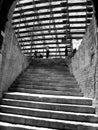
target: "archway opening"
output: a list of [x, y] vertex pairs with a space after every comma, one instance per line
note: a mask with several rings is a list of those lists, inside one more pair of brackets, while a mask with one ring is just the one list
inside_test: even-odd
[[87, 28], [89, 25], [92, 18], [93, 12], [94, 14], [94, 9], [93, 4], [91, 0], [73, 0], [75, 1], [69, 0], [22, 0], [18, 0], [16, 7], [13, 14], [12, 23], [14, 29], [20, 46], [21, 46], [22, 53], [23, 53], [28, 56], [33, 56], [35, 51], [35, 50], [42, 54], [44, 57], [45, 53], [45, 48], [48, 46], [50, 49], [51, 54], [51, 58], [56, 58], [61, 57], [63, 58], [65, 54], [64, 55], [65, 46], [67, 46], [70, 54], [74, 46], [74, 43], [79, 43], [83, 37], [85, 33]]

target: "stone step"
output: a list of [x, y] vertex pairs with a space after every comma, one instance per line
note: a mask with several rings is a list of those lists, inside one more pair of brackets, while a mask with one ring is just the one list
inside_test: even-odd
[[29, 74], [25, 73], [27, 74], [23, 74], [20, 76], [28, 78], [30, 77], [31, 78], [35, 77], [39, 78], [42, 77], [43, 79], [47, 77], [48, 78], [58, 79], [56, 78], [62, 79], [60, 78], [64, 79], [64, 77], [67, 77], [71, 79], [72, 78], [74, 77], [69, 74], [68, 75], [64, 74], [66, 75], [54, 74], [56, 75], [48, 74], [44, 75], [46, 74], [37, 74], [39, 73], [35, 74]]
[[27, 71], [24, 71], [23, 75], [25, 73], [30, 75], [31, 74], [42, 74], [42, 75], [55, 74], [53, 75], [57, 74], [66, 75], [64, 74], [68, 75], [67, 74], [71, 76], [73, 76], [70, 72], [65, 70], [64, 72], [64, 70], [62, 71], [58, 70], [60, 71], [56, 70], [49, 70], [45, 69], [47, 70], [43, 69], [37, 70], [39, 69], [35, 70], [36, 69], [29, 71], [25, 70]]
[[46, 68], [50, 70], [51, 69], [56, 69], [54, 68], [61, 69], [61, 71], [64, 67], [65, 70], [69, 70], [69, 68], [66, 64], [65, 66], [54, 64], [56, 65], [49, 66], [51, 65], [47, 66], [49, 65], [45, 66], [41, 64], [41, 65], [36, 64], [35, 66], [35, 64], [31, 65], [30, 63], [29, 68], [25, 69], [28, 70], [29, 69], [40, 68], [38, 69], [42, 68]]
[[73, 96], [83, 96], [83, 94], [78, 91], [79, 92], [71, 91], [59, 91], [55, 90], [57, 91], [52, 90], [48, 90], [40, 89], [41, 90], [37, 89], [32, 89], [18, 88], [14, 88], [16, 87], [8, 89], [12, 92], [21, 92], [28, 93], [41, 94], [46, 94], [50, 95], [49, 94], [54, 95], [58, 95], [62, 96], [60, 95]]
[[23, 100], [19, 99], [21, 100], [9, 99], [3, 99], [2, 102], [3, 105], [16, 106], [24, 107], [28, 107], [29, 105], [29, 108], [43, 109], [46, 110], [54, 110], [59, 111], [72, 112], [83, 113], [94, 114], [95, 112], [95, 111], [94, 107], [90, 106], [78, 105], [67, 104], [53, 103], [41, 102], [31, 101]]
[[[55, 82], [59, 82], [60, 81], [60, 77], [57, 77], [55, 78], [51, 76], [52, 77], [43, 77], [45, 78], [38, 76], [40, 77], [33, 77], [33, 80], [40, 81], [40, 80], [43, 81], [43, 80]], [[32, 81], [32, 77], [28, 77], [28, 78], [24, 76], [23, 78], [23, 76], [19, 76], [16, 80], [17, 81], [18, 80], [27, 82], [25, 81]], [[68, 77], [70, 78], [66, 77], [63, 77], [62, 80], [62, 82], [68, 81], [69, 82], [76, 82], [74, 77], [72, 78]]]
[[55, 129], [59, 129], [70, 130], [97, 130], [98, 128], [98, 123], [94, 123], [80, 122], [71, 121], [63, 120], [49, 119], [45, 118], [41, 118], [29, 116], [24, 116], [15, 114], [1, 113], [0, 114], [0, 119], [2, 122], [5, 121], [10, 123], [14, 123], [18, 124], [27, 125], [39, 127], [43, 127]]
[[30, 66], [24, 70], [27, 71], [31, 70], [32, 72], [32, 70], [37, 71], [39, 71], [39, 69], [42, 73], [41, 69], [44, 70], [49, 71], [54, 70], [54, 72], [57, 71], [58, 72], [63, 71], [61, 72], [68, 71], [69, 73], [69, 68], [67, 67], [62, 66], [64, 67], [61, 66], [39, 66], [35, 65], [37, 66]]
[[58, 130], [56, 129], [52, 129], [40, 127], [32, 126], [34, 127], [31, 126], [18, 124], [12, 123], [14, 124], [5, 122], [0, 122], [0, 130]]
[[44, 81], [57, 82], [64, 82], [64, 83], [66, 82], [70, 82], [77, 83], [75, 79], [73, 78], [69, 78], [61, 76], [64, 78], [56, 77], [57, 78], [50, 76], [52, 77], [44, 77], [44, 78], [40, 76], [38, 77], [32, 77], [34, 78], [30, 77], [27, 77], [23, 76], [25, 77], [21, 76], [17, 78], [16, 81], [17, 82], [18, 81], [22, 81], [27, 82], [25, 81], [30, 82], [28, 81], [32, 82], [32, 80], [37, 81]]
[[58, 111], [48, 110], [40, 109], [26, 108], [22, 107], [10, 106], [4, 105], [0, 105], [0, 108], [1, 112], [6, 113], [21, 115], [28, 116], [36, 117], [47, 118], [56, 119], [63, 120], [74, 121], [81, 122], [85, 122], [98, 123], [98, 116], [93, 114], [89, 114], [75, 113], [70, 112]]
[[34, 81], [39, 82], [37, 81], [42, 82], [40, 81], [45, 82], [49, 82], [47, 83], [51, 82], [49, 83], [56, 83], [54, 82], [59, 83], [64, 83], [62, 84], [67, 83], [77, 83], [75, 79], [70, 78], [70, 79], [65, 78], [62, 76], [61, 78], [59, 77], [60, 78], [56, 77], [52, 76], [54, 77], [50, 76], [52, 77], [45, 77], [45, 78], [40, 76], [36, 77], [35, 75], [32, 79], [32, 76], [27, 78], [28, 77], [24, 77], [20, 76], [22, 77], [17, 78], [16, 83], [17, 81], [20, 82], [18, 81], [23, 82], [33, 82]]
[[30, 101], [42, 102], [55, 103], [68, 104], [83, 105], [92, 106], [92, 99], [88, 98], [80, 97], [66, 96], [61, 96], [53, 95], [39, 94], [32, 94], [17, 92], [7, 92], [9, 93], [5, 93], [3, 97], [9, 99], [23, 100]]
[[[46, 86], [48, 89], [48, 87], [51, 88], [53, 87], [56, 88], [56, 87], [59, 88], [57, 87], [61, 88], [59, 87], [63, 88], [61, 87], [65, 88], [63, 87], [68, 88], [75, 88], [79, 89], [77, 85], [78, 84], [63, 84], [49, 83], [49, 84], [44, 82], [40, 83], [42, 82], [32, 82], [34, 83], [29, 84], [31, 83], [26, 84], [24, 83], [25, 84], [21, 83], [16, 83], [12, 85], [15, 86], [25, 88], [30, 88], [28, 87], [32, 88], [36, 88], [36, 86], [40, 86], [41, 89], [41, 86]], [[51, 86], [51, 87], [50, 87], [50, 86]]]
[[47, 67], [31, 67], [31, 69], [29, 65], [29, 68], [28, 68], [24, 71], [29, 72], [35, 71], [34, 72], [38, 71], [38, 70], [42, 72], [41, 70], [52, 72], [64, 72], [62, 73], [66, 72], [69, 72], [69, 68], [61, 67], [51, 67], [53, 68], [49, 67], [45, 68]]
[[54, 88], [58, 87], [56, 88], [60, 87], [58, 88], [62, 87], [65, 88], [63, 87], [68, 88], [75, 88], [79, 89], [78, 86], [69, 84], [64, 85], [66, 84], [54, 84], [50, 83], [52, 84], [42, 83], [36, 82], [31, 84], [27, 84], [23, 83], [25, 84], [19, 83], [20, 84], [17, 83], [16, 85], [16, 83], [12, 85], [12, 86], [16, 87], [14, 86], [25, 88], [36, 88], [36, 86], [40, 86], [40, 88], [44, 86], [46, 86], [48, 88], [54, 87]]
[[41, 66], [44, 67], [42, 66], [49, 67], [49, 66], [52, 67], [58, 66], [61, 67], [68, 67], [66, 64], [66, 63], [61, 62], [63, 63], [57, 62], [59, 63], [51, 62], [44, 62], [40, 63], [39, 62], [35, 63], [29, 65], [32, 67], [33, 65], [33, 67], [37, 66], [37, 67]]
[[92, 99], [88, 98], [84, 98], [73, 75], [71, 74], [67, 65], [66, 64], [65, 60], [52, 60], [37, 59], [33, 60], [30, 66], [21, 74], [19, 76], [8, 91], [10, 91], [5, 93], [4, 93], [2, 101], [1, 99], [0, 112], [0, 130], [33, 130], [86, 130], [97, 130], [98, 128], [98, 118], [95, 114], [95, 109], [92, 105]]
[[52, 69], [51, 72], [44, 73], [46, 72], [40, 73], [42, 72], [37, 72], [31, 71], [30, 73], [28, 72], [29, 73], [25, 72], [20, 75], [25, 76], [25, 75], [28, 76], [35, 76], [42, 75], [43, 77], [47, 76], [47, 77], [51, 76], [56, 77], [60, 77], [58, 76], [62, 77], [60, 76], [67, 77], [72, 77], [70, 78], [75, 77], [73, 75], [68, 72], [67, 74], [66, 71], [63, 73], [60, 72], [60, 73], [55, 72], [57, 73], [52, 72]]
[[[32, 71], [35, 75], [37, 71], [37, 73], [43, 73], [41, 74], [45, 73], [45, 75], [47, 71], [49, 73], [53, 73], [56, 74], [54, 73], [62, 74], [60, 73], [64, 74], [67, 73], [68, 74], [71, 72], [67, 69], [61, 68], [63, 69], [59, 68], [50, 68], [52, 69], [44, 68], [39, 68], [35, 67], [37, 68], [30, 68], [25, 70], [24, 72], [27, 73], [31, 73], [32, 75]], [[72, 74], [70, 74], [70, 75], [71, 75]]]
[[23, 71], [25, 72], [21, 74], [24, 74], [25, 73], [29, 75], [33, 74], [34, 75], [39, 74], [46, 75], [50, 75], [48, 74], [56, 76], [57, 74], [60, 75], [58, 74], [63, 75], [67, 75], [74, 76], [68, 71], [69, 72], [62, 70], [64, 71], [60, 71], [54, 70], [56, 71], [52, 70], [48, 71], [46, 70], [42, 70], [40, 71], [36, 70], [33, 70], [29, 71]]
[[69, 68], [67, 67], [69, 66], [64, 63], [58, 64], [60, 63], [35, 63], [37, 64], [33, 63], [35, 64], [30, 64], [31, 69], [33, 67], [40, 67], [38, 66], [43, 67], [53, 68], [56, 67], [61, 68], [61, 67], [65, 68]]
[[67, 80], [56, 80], [55, 78], [55, 80], [51, 78], [51, 79], [46, 78], [48, 79], [40, 79], [36, 78], [31, 80], [27, 80], [19, 79], [18, 81], [18, 79], [14, 82], [17, 83], [21, 83], [30, 84], [36, 82], [43, 83], [47, 83], [60, 84], [66, 84], [64, 85], [69, 84], [73, 84], [77, 85], [77, 83], [74, 79], [73, 81]]
[[41, 81], [45, 81], [50, 82], [48, 81], [53, 82], [60, 82], [61, 81], [65, 83], [68, 82], [75, 82], [76, 84], [76, 81], [74, 77], [73, 78], [69, 77], [63, 77], [65, 76], [59, 77], [55, 76], [57, 77], [53, 76], [50, 76], [46, 77], [48, 76], [43, 77], [39, 75], [37, 76], [33, 76], [33, 78], [32, 80], [32, 76], [28, 77], [28, 78], [24, 76], [21, 75], [21, 76], [16, 79], [16, 82], [18, 80], [22, 81], [26, 80], [25, 81], [31, 80], [29, 81], [34, 80], [39, 81], [40, 80]]
[[75, 92], [79, 93], [82, 91], [77, 87], [65, 87], [67, 86], [62, 87], [56, 86], [58, 87], [53, 86], [55, 87], [51, 86], [48, 86], [50, 87], [39, 85], [41, 86], [37, 85], [33, 85], [33, 87], [31, 84], [30, 88], [27, 84], [27, 88], [22, 85], [20, 87], [17, 85], [11, 85], [13, 86], [9, 88], [9, 91], [13, 91], [15, 89], [20, 89], [18, 88], [23, 89], [30, 89], [30, 90], [34, 89], [43, 90], [41, 91], [45, 90], [49, 90], [52, 91], [50, 90], [57, 91], [65, 91], [74, 93]]

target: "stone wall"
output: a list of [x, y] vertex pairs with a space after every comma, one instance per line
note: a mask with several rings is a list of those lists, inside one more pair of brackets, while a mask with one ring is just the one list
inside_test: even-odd
[[15, 36], [14, 32], [12, 28], [12, 26], [10, 22], [7, 22], [5, 32], [5, 37], [3, 41], [2, 52], [2, 56], [1, 71], [0, 69], [1, 74], [0, 79], [0, 97], [2, 97], [2, 94], [5, 90], [6, 92], [12, 83], [21, 72], [27, 67], [29, 63], [26, 57], [22, 54], [18, 44], [17, 38]]
[[85, 35], [83, 38], [83, 39], [78, 51], [77, 51], [75, 55], [72, 59], [72, 62], [71, 67], [73, 68], [71, 68], [82, 91], [86, 97], [90, 97], [94, 98], [95, 94], [96, 84], [95, 86], [96, 78], [96, 71], [97, 55], [97, 43], [96, 36], [97, 38], [96, 27], [96, 21], [94, 16], [93, 15], [93, 20], [91, 21], [90, 26], [89, 26]]

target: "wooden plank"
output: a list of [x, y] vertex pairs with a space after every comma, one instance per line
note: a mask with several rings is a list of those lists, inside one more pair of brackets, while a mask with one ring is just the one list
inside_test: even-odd
[[[54, 16], [55, 19], [59, 18], [59, 17], [63, 19], [67, 17], [67, 14], [64, 14], [63, 16], [63, 13], [60, 11], [56, 11], [55, 13], [53, 11], [53, 14], [60, 14], [62, 13], [62, 15], [61, 16], [55, 17]], [[84, 14], [82, 15], [83, 14], [77, 15], [78, 14], [74, 15], [70, 15], [69, 18], [86, 18], [86, 13], [84, 16]], [[25, 14], [27, 15], [23, 15], [22, 14], [21, 19], [24, 18], [29, 18], [33, 19], [34, 15], [33, 17], [33, 14]], [[42, 13], [38, 13], [37, 15], [41, 16], [42, 15], [49, 15], [51, 13], [49, 12], [46, 12]], [[16, 16], [11, 19], [16, 20], [20, 19], [20, 15], [18, 16]], [[90, 18], [92, 17], [92, 13], [90, 13], [87, 17]], [[40, 18], [40, 20], [46, 20], [44, 18]], [[50, 19], [49, 17], [48, 19]], [[35, 20], [37, 20], [36, 18]]]
[[[37, 4], [35, 5], [39, 4], [48, 3], [50, 1], [48, 0], [40, 0], [42, 1], [29, 2], [25, 3], [21, 3], [20, 6], [29, 6], [33, 4]], [[71, 6], [86, 6], [86, 2], [78, 2], [80, 3], [76, 2], [78, 3], [69, 3], [66, 5]], [[66, 2], [61, 1], [63, 0], [52, 0], [52, 2], [58, 2], [56, 1], [60, 2], [59, 1], [61, 2], [60, 6], [63, 7], [65, 7], [66, 3]], [[89, 3], [87, 2], [88, 5], [92, 5], [92, 3]], [[20, 7], [18, 6], [20, 5], [16, 5], [16, 8]]]
[[[49, 58], [60, 58], [61, 55], [61, 57], [65, 58], [65, 53], [63, 52], [62, 54], [62, 51], [60, 55], [59, 56], [59, 51], [57, 55], [57, 52], [53, 53], [55, 54], [51, 53], [49, 56]], [[26, 52], [23, 54], [30, 56], [31, 56], [30, 53], [26, 53]], [[46, 58], [45, 53], [42, 52], [44, 58], [45, 56]], [[70, 53], [73, 51], [69, 50], [69, 56], [70, 54]], [[32, 58], [34, 54], [32, 52]]]
[[[19, 44], [21, 47], [32, 46], [34, 46], [34, 47], [37, 46], [35, 47], [39, 46], [43, 46], [45, 44], [41, 43], [36, 43], [35, 45], [33, 42], [31, 46], [31, 44], [30, 42], [28, 42], [29, 44], [24, 43], [23, 46], [20, 42]], [[62, 42], [60, 43], [45, 43], [49, 46], [54, 45], [56, 46], [58, 44], [59, 46], [67, 44], [67, 45], [71, 45], [73, 43], [69, 42], [63, 43]]]
[[[70, 15], [69, 17], [70, 19], [77, 18], [75, 19], [80, 18], [86, 18], [86, 13], [84, 16], [83, 14], [79, 15], [75, 14], [77, 15]], [[92, 13], [88, 15], [88, 18], [92, 18]], [[66, 18], [67, 15], [65, 14], [61, 16], [63, 17], [61, 18]]]
[[[45, 47], [36, 47], [36, 49], [34, 47], [33, 50], [34, 50], [38, 49], [36, 50], [42, 50], [47, 48]], [[21, 50], [30, 50], [31, 48], [32, 47], [30, 46], [27, 47], [31, 47], [29, 48], [24, 48]], [[56, 47], [49, 47], [50, 51], [53, 51], [51, 50], [58, 48]], [[63, 47], [58, 47], [61, 49], [65, 49], [65, 46], [61, 46]], [[68, 48], [71, 48], [71, 43], [70, 45], [64, 44], [67, 45]], [[25, 46], [24, 45], [24, 47], [25, 47]]]
[[[41, 0], [33, 2], [21, 3], [20, 6], [25, 6], [28, 5], [28, 6], [34, 4], [34, 3], [37, 4], [41, 4], [49, 2], [49, 0]], [[64, 0], [52, 0], [52, 2], [58, 2], [56, 1], [61, 2]], [[17, 5], [16, 7], [18, 8], [19, 6]], [[27, 3], [28, 3], [28, 4], [27, 5]]]
[[[84, 12], [82, 13], [86, 12], [86, 8], [84, 9], [80, 8], [82, 9], [72, 9], [68, 10], [69, 13], [78, 13], [76, 12], [80, 13]], [[68, 12], [67, 11], [66, 9], [62, 9], [62, 12], [64, 13]]]
[[[14, 30], [15, 29], [20, 29], [18, 28], [22, 29], [27, 28], [25, 29], [29, 28], [30, 31], [30, 28], [34, 28], [32, 27], [36, 28], [34, 29], [39, 28], [40, 25], [39, 24], [33, 25], [23, 25], [21, 26], [20, 24], [20, 27], [18, 27], [15, 25], [17, 24], [13, 25], [14, 23], [12, 23]], [[65, 25], [65, 23], [61, 22], [56, 22], [55, 24], [58, 25]], [[41, 26], [46, 27], [44, 26], [49, 26], [49, 23], [42, 23]], [[84, 22], [80, 23], [70, 22], [70, 24], [79, 24], [79, 25], [83, 23]], [[50, 23], [50, 25], [55, 25], [53, 24], [55, 23]], [[84, 25], [86, 22], [85, 20]], [[31, 23], [32, 23], [32, 22], [31, 21]]]
[[[68, 3], [69, 8], [71, 5], [71, 7], [74, 6], [86, 6], [86, 4], [90, 6], [93, 4], [90, 2], [85, 3], [87, 2], [78, 2], [76, 3]], [[66, 2], [62, 2], [61, 5], [62, 6], [66, 5]], [[65, 3], [65, 4], [64, 5], [64, 3]]]
[[[46, 9], [50, 9], [49, 5], [44, 5], [46, 6], [42, 6], [36, 7], [37, 12], [39, 10]], [[35, 8], [30, 8], [32, 7], [28, 8], [22, 9], [23, 12], [34, 11], [35, 11]], [[61, 6], [58, 4], [56, 5], [51, 5], [51, 8], [57, 8]], [[20, 11], [19, 10], [15, 10], [14, 13], [19, 13]]]
[[[66, 26], [63, 26], [65, 27], [58, 27], [53, 29], [49, 28], [44, 28], [42, 31], [47, 31], [58, 30], [66, 31], [66, 27], [68, 29], [70, 27]], [[86, 29], [86, 26], [78, 26], [80, 27], [76, 26], [78, 27], [71, 26], [70, 28], [71, 30], [75, 29], [76, 30], [80, 30], [81, 32], [81, 29]], [[19, 32], [22, 34], [22, 33], [25, 34], [23, 33], [28, 33], [28, 30], [23, 31]], [[40, 29], [40, 28], [37, 29], [33, 31], [41, 31]], [[33, 32], [31, 31], [33, 30], [29, 31], [29, 33]]]
[[[43, 35], [46, 36], [49, 35], [50, 36], [54, 35], [58, 35], [58, 36], [62, 34], [62, 35], [66, 35], [66, 32], [60, 32], [56, 33], [53, 33], [49, 34], [49, 33]], [[78, 34], [78, 35], [83, 34], [85, 34], [85, 32], [70, 32], [71, 35]], [[17, 38], [23, 38], [21, 39], [25, 38], [29, 38], [32, 37], [32, 35], [28, 35], [24, 36], [21, 36]], [[42, 35], [44, 34], [33, 34], [33, 36], [40, 36], [44, 36]], [[47, 40], [52, 40], [53, 38], [45, 38], [46, 41]], [[36, 39], [36, 41], [42, 40], [41, 39]], [[43, 40], [44, 40], [43, 38], [42, 41]], [[55, 39], [56, 38], [54, 38], [54, 39]], [[35, 40], [34, 39], [34, 41], [35, 41]]]
[[[26, 23], [35, 22], [42, 21], [40, 22], [45, 21], [46, 21], [46, 22], [51, 19], [52, 21], [53, 18], [48, 17], [44, 17], [44, 18], [37, 19], [33, 19], [25, 20], [24, 19], [21, 21], [15, 22], [14, 20], [13, 25], [19, 24], [22, 23], [20, 24]], [[58, 19], [63, 20], [65, 19], [66, 21], [66, 16], [65, 15], [61, 15], [61, 16], [54, 17], [54, 21], [55, 20], [60, 20]], [[86, 18], [86, 15], [85, 15], [81, 17], [79, 16], [70, 16], [68, 17], [72, 19], [71, 20], [75, 18]], [[91, 17], [90, 17], [91, 19], [93, 18]], [[71, 24], [71, 21], [70, 22]], [[48, 21], [48, 23], [49, 23], [49, 22]], [[56, 23], [56, 22], [55, 21], [55, 23]]]
[[[57, 51], [53, 52], [51, 52], [50, 55], [50, 57], [56, 55]], [[65, 54], [65, 52], [64, 51], [60, 51], [62, 56], [66, 55]], [[31, 52], [21, 51], [25, 54], [30, 54]], [[68, 51], [70, 54], [72, 52], [70, 47]], [[46, 54], [46, 53], [42, 51], [43, 52], [38, 52], [38, 54], [41, 53], [42, 54]], [[33, 54], [35, 50], [32, 52], [32, 55]], [[59, 55], [59, 52], [58, 53]]]
[[[34, 16], [34, 14], [37, 14], [35, 13], [33, 14], [26, 14], [21, 16], [21, 18], [25, 18], [26, 16], [26, 18]], [[40, 15], [47, 15], [51, 13], [52, 12], [46, 11], [48, 12], [40, 12], [36, 15], [42, 16]], [[59, 11], [55, 10], [54, 9], [53, 14], [58, 14], [62, 13], [61, 10], [57, 10]], [[13, 15], [13, 19], [12, 17], [13, 20], [16, 19], [20, 18], [20, 15], [18, 16]]]
[[[61, 55], [61, 57], [65, 58], [65, 53], [63, 51], [63, 55], [61, 52], [60, 56], [58, 55], [56, 55], [56, 51], [54, 54], [50, 54], [49, 57], [50, 58], [59, 58]], [[27, 52], [23, 53], [27, 56], [31, 56], [30, 53], [25, 53]], [[69, 56], [71, 52], [69, 49]], [[32, 52], [32, 56], [33, 58], [33, 54]], [[45, 55], [42, 56], [47, 57]], [[59, 52], [58, 53], [59, 55]], [[45, 54], [45, 53], [44, 52], [44, 54]]]
[[[43, 52], [43, 49], [39, 49], [41, 50], [37, 49], [33, 49], [34, 51], [37, 50], [41, 51], [38, 53], [42, 53], [42, 54], [46, 52]], [[57, 51], [56, 50], [54, 51], [51, 50], [50, 53], [51, 56], [51, 53], [56, 53]], [[29, 51], [31, 49], [21, 49], [24, 51]], [[63, 50], [60, 52], [64, 53], [66, 51]], [[69, 51], [71, 47], [68, 47]], [[63, 49], [64, 49], [64, 48], [63, 47]], [[59, 54], [59, 51], [58, 52]]]
[[[39, 26], [45, 26], [49, 25], [49, 23], [40, 23], [42, 24], [37, 23], [36, 25], [25, 25], [18, 27], [21, 28], [25, 28], [23, 27], [27, 28], [28, 27], [29, 28]], [[90, 22], [90, 20], [86, 21], [87, 20], [81, 21], [83, 20], [79, 21], [69, 21], [69, 24], [84, 24], [82, 23], [86, 24], [86, 22]], [[66, 20], [61, 21], [63, 22], [55, 22], [56, 26], [58, 24], [59, 25], [66, 24]], [[28, 23], [28, 24], [34, 22], [34, 20], [26, 20], [28, 21], [21, 22], [22, 23], [20, 24], [25, 23], [23, 24]], [[17, 23], [11, 23], [16, 26], [14, 28], [18, 28], [16, 25], [20, 22], [16, 22]], [[50, 25], [54, 25], [53, 21], [52, 23], [50, 23]], [[47, 21], [46, 20], [46, 22], [47, 22]]]
[[[40, 41], [45, 41], [43, 40], [50, 41], [55, 40], [59, 39], [57, 40], [62, 40], [63, 36], [62, 38], [55, 38], [47, 39], [49, 38], [43, 39], [38, 39], [34, 40], [36, 39], [32, 40], [35, 42]], [[22, 37], [19, 38], [20, 42], [31, 42], [31, 40], [29, 39], [27, 40]], [[66, 38], [70, 40], [72, 38], [74, 38], [74, 36]], [[81, 34], [82, 36], [84, 35], [82, 34]], [[78, 34], [77, 38], [79, 36]], [[24, 37], [27, 38], [29, 37]], [[75, 35], [76, 35], [76, 34], [75, 33]], [[22, 39], [22, 40], [21, 41], [21, 39]]]
[[[29, 33], [28, 33], [28, 30], [22, 31], [19, 32], [20, 34], [24, 34], [24, 35], [28, 33], [28, 34], [32, 34], [32, 32], [35, 33], [40, 31], [40, 32], [43, 32], [43, 31], [48, 31], [49, 33], [48, 34], [51, 34], [51, 32], [57, 30], [57, 32], [64, 32], [67, 31], [67, 29], [69, 29], [69, 28], [67, 28], [65, 25], [63, 28], [54, 28], [54, 29], [49, 29], [49, 28], [48, 29], [47, 28], [42, 30], [40, 30], [40, 27], [39, 30], [30, 30]], [[70, 32], [74, 32], [74, 30], [73, 29], [77, 29], [77, 32], [83, 32], [84, 31], [85, 32], [85, 30], [84, 29], [86, 29], [86, 26], [83, 26], [83, 28], [82, 27], [73, 27], [74, 28], [70, 27], [70, 29], [72, 29]], [[17, 31], [16, 34], [18, 33]], [[67, 29], [66, 28], [67, 28]], [[72, 30], [73, 30], [73, 31]], [[76, 32], [76, 31], [75, 31]], [[45, 33], [44, 33], [45, 34]]]
[[[85, 9], [79, 8], [81, 9], [69, 9], [69, 12], [82, 12], [86, 11], [86, 8]], [[48, 5], [44, 6], [42, 6], [36, 7], [37, 12], [39, 10], [46, 9], [50, 9], [50, 6]], [[32, 7], [28, 8], [22, 9], [23, 12], [26, 12], [35, 11], [35, 8], [30, 8]], [[59, 4], [57, 5], [51, 5], [51, 9], [52, 8], [55, 9], [53, 8], [63, 7]], [[16, 12], [15, 10], [13, 14], [20, 13], [19, 9], [18, 11], [17, 9]], [[62, 9], [62, 11], [65, 10], [66, 12], [66, 9]], [[86, 5], [84, 6], [86, 7]], [[92, 8], [92, 7], [91, 6], [91, 8]]]
[[[69, 21], [69, 24], [83, 24], [84, 22], [84, 25], [87, 21], [87, 23], [91, 23], [89, 22], [93, 19], [89, 19], [86, 21], [87, 20], [76, 21], [78, 20], [74, 21]], [[65, 20], [63, 20], [63, 22], [65, 25], [67, 21]]]
[[[39, 22], [50, 20], [51, 19], [52, 21], [52, 18], [48, 17], [43, 17], [45, 18], [41, 18], [37, 19], [38, 18], [34, 19], [32, 18], [28, 20], [23, 19], [20, 23], [20, 21], [16, 22], [14, 20], [13, 25], [19, 24], [22, 23], [20, 24], [25, 23], [36, 22], [41, 21]], [[56, 16], [58, 17], [54, 17], [54, 20], [59, 19], [65, 19], [61, 16]], [[49, 23], [48, 22], [48, 24], [49, 24]]]
[[[83, 38], [83, 34], [82, 36], [80, 35], [78, 35], [76, 36], [72, 35], [71, 39], [72, 38], [73, 39], [82, 39]], [[63, 39], [65, 35], [59, 34], [60, 39], [62, 37]], [[71, 38], [69, 36], [68, 39], [69, 39]]]
[[[24, 45], [28, 45], [26, 46], [31, 45], [31, 40], [22, 40], [24, 41], [19, 40], [19, 43]], [[44, 43], [42, 43], [42, 40], [38, 40], [39, 42], [40, 43], [35, 43], [36, 41], [32, 41], [32, 44], [35, 45], [43, 45]], [[51, 42], [45, 43], [51, 45], [52, 43], [52, 45], [55, 44], [53, 45], [58, 44], [64, 44], [64, 42], [60, 41], [62, 42], [56, 43], [58, 42]], [[71, 43], [71, 41], [69, 40], [67, 40], [67, 43]], [[58, 38], [58, 40], [62, 40], [62, 38]], [[55, 40], [56, 40], [56, 39], [55, 38]], [[34, 43], [33, 43], [33, 42], [34, 42]]]
[[[86, 29], [86, 26], [80, 25], [82, 26], [70, 26], [70, 28], [71, 30], [76, 29], [76, 30], [81, 29], [79, 30], [84, 29]], [[64, 26], [64, 30], [65, 29], [69, 26]]]

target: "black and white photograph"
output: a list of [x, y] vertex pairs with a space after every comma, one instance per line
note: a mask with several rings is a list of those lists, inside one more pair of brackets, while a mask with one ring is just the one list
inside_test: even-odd
[[98, 0], [0, 0], [0, 130], [98, 130]]

